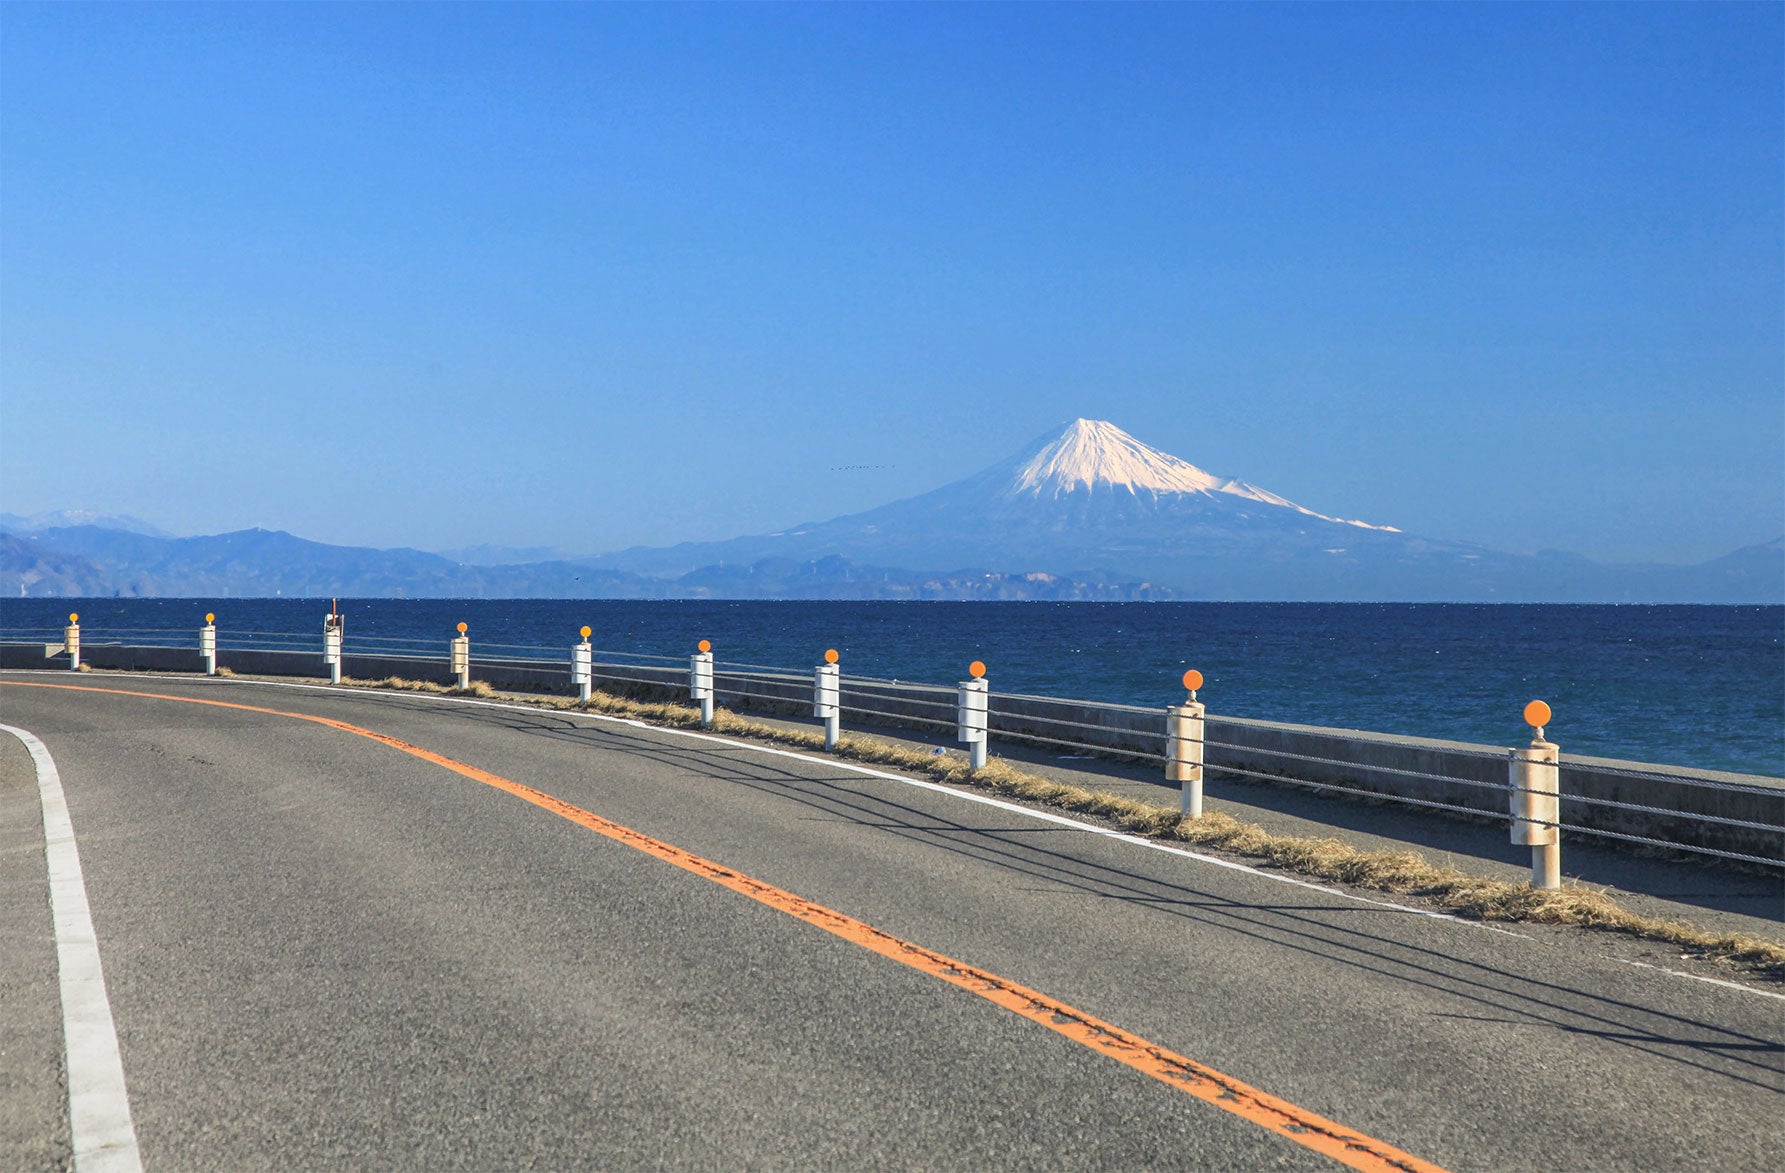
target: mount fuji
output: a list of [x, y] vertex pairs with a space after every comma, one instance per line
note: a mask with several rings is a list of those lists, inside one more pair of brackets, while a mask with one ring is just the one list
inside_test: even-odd
[[1776, 542], [1747, 557], [1762, 567], [1758, 584], [1750, 567], [1731, 598], [1712, 574], [1686, 577], [1712, 567], [1607, 566], [1568, 554], [1515, 555], [1464, 543], [1419, 538], [1388, 525], [1324, 514], [1240, 479], [1219, 476], [1143, 443], [1110, 422], [1078, 419], [971, 477], [864, 512], [764, 535], [659, 548], [636, 548], [583, 561], [592, 567], [662, 578], [724, 568], [740, 572], [765, 563], [783, 567], [837, 558], [865, 567], [1055, 575], [1093, 583], [1123, 582], [1141, 588], [1139, 596], [1236, 600], [1409, 601], [1754, 601], [1773, 599], [1785, 584], [1770, 585]]
[[1559, 552], [1523, 555], [1409, 535], [1391, 525], [1324, 514], [1240, 479], [1219, 476], [1146, 445], [1108, 422], [1080, 419], [967, 479], [868, 511], [760, 536], [625, 551], [591, 558], [534, 561], [544, 551], [486, 547], [438, 554], [333, 546], [266, 529], [183, 539], [159, 536], [134, 519], [63, 513], [27, 519], [0, 513], [0, 587], [33, 595], [288, 596], [585, 598], [1207, 600], [1262, 601], [1785, 603], [1785, 538], [1751, 546], [1698, 566], [1605, 565]]

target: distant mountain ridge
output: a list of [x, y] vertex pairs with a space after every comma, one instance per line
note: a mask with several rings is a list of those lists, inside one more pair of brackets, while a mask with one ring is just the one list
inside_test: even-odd
[[671, 578], [652, 578], [560, 560], [495, 566], [460, 563], [425, 551], [334, 546], [263, 528], [203, 537], [168, 539], [85, 526], [50, 529], [28, 539], [0, 532], [0, 602], [20, 594], [58, 596], [202, 597], [635, 598], [1124, 600], [1171, 598], [1170, 592], [1145, 583], [1111, 583], [1038, 573], [1004, 574], [971, 570], [932, 572], [860, 565], [839, 557], [802, 561], [768, 558], [749, 565], [711, 566]]
[[158, 537], [171, 537], [168, 533], [147, 522], [129, 515], [100, 513], [88, 510], [71, 509], [41, 512], [27, 517], [12, 513], [0, 512], [0, 531], [25, 536], [49, 529], [82, 526], [95, 526], [107, 529]]
[[1560, 551], [1521, 556], [1470, 544], [1419, 538], [1390, 525], [1329, 516], [1238, 478], [1220, 476], [1142, 443], [1109, 422], [1080, 419], [962, 481], [860, 513], [731, 540], [632, 549], [590, 558], [528, 558], [546, 550], [483, 545], [441, 554], [335, 546], [259, 529], [206, 537], [170, 538], [101, 525], [49, 526], [11, 534], [0, 547], [0, 599], [16, 592], [159, 595], [423, 597], [1189, 599], [1285, 601], [1610, 602], [1785, 603], [1785, 537], [1751, 546], [1697, 566], [1606, 565]]
[[955, 483], [867, 511], [757, 536], [663, 547], [640, 547], [583, 561], [593, 567], [671, 578], [705, 565], [749, 564], [764, 558], [806, 560], [832, 555], [881, 566], [989, 566], [1013, 573], [1040, 570], [1079, 578], [1145, 582], [1178, 598], [1221, 600], [1332, 601], [1721, 602], [1785, 601], [1785, 556], [1770, 542], [1699, 567], [1607, 566], [1569, 554], [1516, 555], [1472, 544], [1420, 538], [1387, 525], [1325, 515], [1240, 479], [1223, 477], [1147, 446], [1109, 422], [1081, 419], [1039, 438], [1010, 457]]

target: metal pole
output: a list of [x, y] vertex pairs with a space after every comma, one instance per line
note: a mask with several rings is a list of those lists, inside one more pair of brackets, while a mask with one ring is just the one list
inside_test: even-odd
[[1532, 851], [1532, 888], [1552, 890], [1560, 887], [1559, 804], [1559, 747], [1545, 739], [1543, 727], [1552, 716], [1549, 707], [1543, 701], [1533, 701], [1526, 707], [1525, 716], [1534, 731], [1530, 746], [1512, 751], [1509, 773], [1509, 796], [1513, 819], [1510, 830], [1511, 843], [1531, 846]]
[[81, 662], [80, 633], [78, 622], [78, 614], [70, 614], [70, 624], [65, 630], [65, 645], [70, 657], [70, 670], [78, 670]]
[[1204, 683], [1202, 673], [1193, 669], [1184, 674], [1182, 682], [1189, 694], [1185, 703], [1167, 708], [1166, 779], [1181, 783], [1181, 816], [1187, 818], [1201, 818], [1203, 814], [1204, 706], [1196, 700], [1197, 691]]
[[690, 699], [699, 702], [702, 726], [710, 726], [714, 718], [714, 691], [713, 658], [710, 641], [702, 639], [697, 645], [697, 652], [691, 656], [689, 683]]
[[969, 667], [970, 680], [959, 683], [957, 694], [957, 741], [969, 745], [971, 769], [978, 771], [986, 766], [986, 752], [989, 700], [989, 687], [984, 677], [986, 669], [982, 662], [974, 661]]
[[325, 661], [330, 671], [330, 684], [337, 685], [341, 684], [343, 666], [344, 620], [338, 609], [338, 599], [331, 599], [331, 612], [325, 616], [324, 626], [325, 646]]
[[592, 697], [592, 647], [588, 638], [591, 632], [590, 627], [584, 626], [581, 630], [582, 642], [572, 647], [572, 672], [573, 682], [578, 686], [579, 701], [588, 702]]
[[205, 626], [200, 629], [200, 649], [206, 675], [212, 676], [216, 675], [216, 628], [214, 622], [214, 614], [207, 613]]
[[1168, 708], [1168, 746], [1167, 779], [1181, 783], [1181, 812], [1184, 817], [1200, 818], [1203, 814], [1204, 705], [1193, 701]]
[[824, 748], [828, 751], [835, 750], [840, 736], [840, 670], [837, 663], [840, 654], [834, 649], [828, 649], [823, 656], [825, 661], [814, 669], [814, 715], [824, 720]]
[[1559, 841], [1544, 845], [1537, 845], [1532, 848], [1532, 887], [1550, 890], [1559, 889], [1561, 885], [1560, 870], [1560, 852]]
[[465, 692], [469, 687], [469, 643], [466, 623], [462, 622], [456, 626], [459, 634], [451, 643], [451, 669], [457, 676], [457, 688]]

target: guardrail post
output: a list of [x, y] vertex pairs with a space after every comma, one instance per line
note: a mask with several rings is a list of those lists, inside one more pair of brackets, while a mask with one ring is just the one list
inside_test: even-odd
[[65, 629], [64, 646], [70, 657], [70, 670], [78, 670], [81, 662], [80, 631], [78, 620], [78, 613], [71, 613], [69, 617], [69, 625]]
[[970, 680], [959, 683], [957, 697], [957, 742], [969, 744], [971, 768], [975, 771], [982, 769], [986, 763], [989, 687], [984, 678], [986, 668], [983, 662], [975, 661], [969, 665]]
[[457, 687], [461, 690], [468, 690], [470, 665], [469, 656], [468, 625], [461, 621], [457, 626], [458, 636], [450, 643], [451, 671], [457, 676]]
[[700, 704], [702, 726], [710, 726], [714, 718], [713, 659], [710, 641], [703, 639], [697, 645], [698, 651], [691, 656], [689, 682], [690, 698]]
[[839, 654], [836, 649], [828, 649], [824, 654], [824, 663], [816, 666], [814, 674], [814, 702], [813, 715], [825, 719], [824, 748], [828, 751], [836, 749], [840, 734], [840, 670], [838, 664]]
[[585, 625], [579, 630], [583, 641], [572, 647], [572, 681], [578, 689], [579, 701], [586, 702], [591, 699], [592, 689], [592, 647], [589, 641], [592, 629]]
[[341, 684], [344, 635], [344, 618], [339, 613], [336, 605], [332, 600], [331, 611], [325, 616], [323, 628], [324, 642], [324, 660], [329, 669], [331, 685]]
[[1181, 815], [1187, 818], [1202, 818], [1203, 812], [1204, 721], [1205, 706], [1196, 700], [1197, 691], [1203, 684], [1202, 673], [1193, 669], [1184, 674], [1183, 683], [1189, 694], [1186, 702], [1168, 708], [1166, 780], [1181, 782]]
[[214, 613], [206, 613], [205, 618], [205, 626], [199, 630], [199, 649], [203, 658], [205, 675], [216, 676], [216, 630]]
[[1555, 889], [1560, 887], [1559, 810], [1559, 747], [1545, 739], [1543, 726], [1550, 720], [1551, 710], [1545, 702], [1534, 699], [1524, 710], [1525, 721], [1535, 730], [1529, 747], [1512, 750], [1509, 782], [1511, 806], [1511, 843], [1532, 846], [1532, 888]]

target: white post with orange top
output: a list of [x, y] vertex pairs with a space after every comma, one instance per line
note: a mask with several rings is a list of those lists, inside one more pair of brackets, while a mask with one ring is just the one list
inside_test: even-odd
[[1196, 700], [1197, 691], [1203, 684], [1202, 674], [1193, 668], [1184, 674], [1183, 683], [1188, 692], [1188, 700], [1167, 710], [1167, 749], [1166, 778], [1181, 783], [1181, 815], [1187, 818], [1200, 818], [1203, 814], [1203, 785], [1205, 706]]
[[969, 745], [971, 768], [976, 771], [985, 767], [989, 704], [989, 687], [984, 677], [986, 670], [985, 663], [975, 660], [968, 666], [971, 679], [959, 683], [957, 695], [957, 741]]
[[572, 683], [578, 688], [579, 700], [585, 703], [591, 699], [592, 689], [592, 646], [589, 641], [592, 629], [585, 625], [580, 630], [582, 642], [572, 647]]
[[205, 624], [199, 631], [199, 648], [204, 664], [205, 675], [216, 675], [216, 630], [214, 613], [206, 613]]
[[333, 603], [329, 614], [325, 614], [323, 631], [324, 637], [324, 662], [329, 669], [331, 685], [341, 684], [344, 635], [344, 618]]
[[1549, 705], [1540, 700], [1533, 700], [1524, 709], [1524, 718], [1534, 731], [1530, 746], [1512, 751], [1509, 780], [1511, 811], [1511, 843], [1531, 846], [1532, 852], [1532, 888], [1557, 890], [1560, 886], [1559, 809], [1559, 747], [1545, 739], [1544, 730], [1552, 715]]
[[828, 649], [824, 654], [824, 662], [814, 668], [814, 701], [813, 716], [822, 718], [825, 722], [824, 747], [827, 751], [835, 750], [840, 736], [840, 670], [838, 665], [839, 655], [837, 649]]
[[703, 639], [697, 645], [697, 652], [690, 657], [690, 699], [700, 703], [702, 726], [710, 726], [714, 718], [714, 664], [710, 641]]
[[70, 657], [70, 670], [78, 670], [81, 663], [80, 630], [78, 622], [78, 613], [71, 613], [69, 617], [69, 624], [65, 629], [65, 637], [64, 646]]
[[450, 670], [457, 678], [457, 686], [461, 691], [469, 689], [469, 656], [468, 625], [461, 621], [457, 626], [458, 636], [450, 642]]

